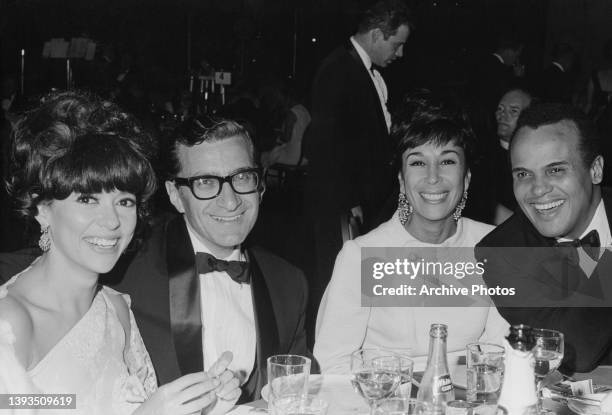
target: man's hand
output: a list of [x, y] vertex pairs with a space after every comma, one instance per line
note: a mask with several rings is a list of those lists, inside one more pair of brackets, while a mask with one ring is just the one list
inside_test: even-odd
[[172, 382], [162, 386], [132, 414], [135, 415], [185, 415], [197, 413], [215, 401], [216, 397], [215, 392], [221, 385], [220, 380], [210, 377], [206, 372], [197, 372], [180, 377]]
[[362, 207], [359, 205], [352, 208], [351, 209], [351, 214], [355, 217], [359, 219], [360, 225], [363, 225], [364, 221], [363, 212]]
[[239, 380], [232, 371], [228, 370], [227, 368], [233, 359], [233, 354], [229, 351], [225, 351], [213, 365], [209, 370], [208, 374], [211, 378], [218, 379], [219, 383], [214, 392], [218, 398], [216, 403], [205, 410], [203, 413], [209, 415], [219, 415], [224, 414], [232, 408], [241, 394], [240, 384]]

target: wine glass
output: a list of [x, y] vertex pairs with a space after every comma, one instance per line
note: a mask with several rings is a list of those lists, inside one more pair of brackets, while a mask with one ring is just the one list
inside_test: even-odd
[[353, 377], [351, 381], [354, 388], [366, 401], [370, 407], [370, 414], [373, 414], [374, 406], [377, 401], [389, 397], [394, 393], [400, 382], [401, 377], [400, 368], [400, 360], [397, 356], [390, 352], [379, 349], [360, 349], [351, 354], [351, 372]]
[[546, 377], [560, 366], [562, 360], [564, 355], [564, 334], [558, 331], [548, 329], [534, 328], [532, 332], [536, 343], [532, 350], [535, 360], [535, 365], [536, 387], [538, 398], [538, 408], [541, 414], [551, 412], [542, 408], [542, 392], [543, 382]]

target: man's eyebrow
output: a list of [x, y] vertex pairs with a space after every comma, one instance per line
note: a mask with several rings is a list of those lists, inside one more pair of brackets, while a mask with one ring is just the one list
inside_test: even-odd
[[[225, 175], [218, 172], [204, 172], [200, 171], [191, 175], [190, 177], [209, 176], [221, 177], [225, 177]], [[246, 167], [241, 167], [234, 170], [230, 172], [227, 176], [230, 176], [235, 174], [238, 173], [251, 170], [256, 169], [256, 167], [250, 166], [244, 166]]]
[[[568, 166], [571, 164], [567, 161], [556, 161], [548, 164], [544, 166], [544, 168], [548, 168], [560, 166]], [[523, 171], [531, 172], [530, 171], [532, 170], [518, 166], [520, 167], [516, 167], [512, 168], [512, 172]]]
[[563, 166], [569, 165], [571, 164], [567, 161], [555, 161], [557, 162], [553, 162], [546, 165], [546, 167], [550, 167]]

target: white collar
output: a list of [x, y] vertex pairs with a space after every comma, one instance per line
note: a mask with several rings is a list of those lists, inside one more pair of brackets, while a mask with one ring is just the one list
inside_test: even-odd
[[350, 40], [352, 44], [356, 50], [364, 65], [369, 72], [372, 67], [372, 63], [371, 59], [367, 53], [359, 43], [355, 40], [354, 36], [350, 36]]
[[499, 139], [499, 143], [501, 147], [505, 150], [509, 150], [509, 142], [501, 139]]
[[553, 60], [552, 65], [557, 67], [563, 72], [565, 72], [565, 68], [559, 63], [555, 61], [554, 62]]
[[[188, 221], [184, 217], [191, 243], [193, 247], [194, 253], [201, 252], [209, 253], [214, 256], [214, 255], [210, 250], [197, 236], [195, 231], [191, 227]], [[239, 245], [238, 247], [233, 250], [230, 255], [225, 258], [219, 258], [227, 261], [234, 260], [242, 260], [240, 249]]]
[[493, 57], [494, 55], [500, 62], [501, 63], [505, 65], [505, 63], [502, 57], [497, 53], [493, 53]]

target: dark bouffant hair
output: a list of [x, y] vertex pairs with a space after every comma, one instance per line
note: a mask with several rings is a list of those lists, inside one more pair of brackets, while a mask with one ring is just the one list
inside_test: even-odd
[[452, 142], [464, 150], [466, 161], [466, 166], [469, 168], [473, 159], [475, 136], [465, 111], [449, 96], [424, 89], [420, 89], [406, 95], [394, 114], [391, 135], [396, 144], [395, 165], [399, 172], [402, 167], [402, 157], [405, 151], [427, 143], [442, 146]]
[[136, 239], [141, 238], [149, 220], [148, 200], [156, 190], [156, 177], [149, 160], [154, 148], [152, 139], [136, 122], [134, 118], [123, 112], [115, 105], [88, 93], [71, 91], [51, 94], [42, 99], [38, 107], [26, 113], [17, 124], [12, 136], [11, 173], [7, 185], [9, 192], [17, 201], [19, 213], [32, 220], [38, 213], [37, 207], [41, 202], [65, 199], [73, 193], [97, 193], [116, 190], [133, 193], [137, 198], [138, 224], [135, 235]]

